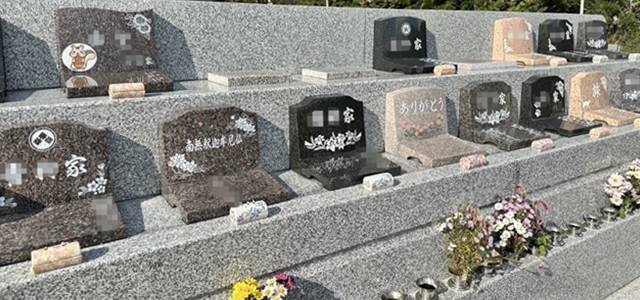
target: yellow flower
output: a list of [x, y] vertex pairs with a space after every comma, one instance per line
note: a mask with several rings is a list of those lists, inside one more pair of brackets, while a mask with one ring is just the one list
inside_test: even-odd
[[245, 300], [251, 296], [252, 296], [256, 299], [263, 299], [262, 293], [256, 279], [252, 278], [249, 278], [244, 281], [236, 283], [233, 287], [231, 296], [229, 300]]

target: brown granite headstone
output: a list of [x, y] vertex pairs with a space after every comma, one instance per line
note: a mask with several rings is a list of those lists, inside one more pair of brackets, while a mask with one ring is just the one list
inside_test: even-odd
[[493, 61], [505, 61], [516, 62], [519, 64], [528, 66], [543, 65], [549, 65], [550, 61], [554, 57], [552, 56], [534, 53], [534, 46], [532, 25], [522, 17], [515, 17], [496, 20], [494, 24], [493, 49]]
[[0, 265], [28, 259], [31, 250], [69, 240], [80, 240], [84, 247], [124, 237], [124, 230], [118, 211], [109, 195], [111, 190], [108, 169], [108, 132], [103, 129], [91, 128], [77, 123], [58, 123], [52, 124], [11, 128], [0, 132]]
[[61, 78], [68, 97], [86, 97], [107, 95], [109, 84], [130, 83], [143, 83], [147, 92], [173, 91], [173, 82], [158, 66], [157, 52], [154, 37], [155, 29], [157, 25], [152, 10], [133, 12], [121, 12], [102, 9], [77, 7], [79, 8], [61, 8], [56, 10], [56, 30]]
[[437, 88], [405, 88], [387, 94], [386, 102], [385, 131], [385, 151], [406, 158], [418, 158], [425, 166], [436, 167], [458, 162], [460, 158], [469, 155], [483, 153], [475, 144], [457, 138], [448, 134], [446, 103], [447, 95], [445, 90]]
[[260, 161], [260, 150], [256, 115], [234, 107], [217, 107], [217, 108], [194, 110], [184, 113], [169, 121], [162, 124], [160, 131], [162, 149], [161, 153], [162, 191], [168, 203], [179, 208], [186, 224], [201, 221], [228, 214], [230, 207], [239, 205], [244, 202], [255, 200], [264, 200], [268, 205], [287, 200], [288, 194], [287, 190], [262, 168]]
[[580, 72], [571, 79], [571, 92], [569, 110], [569, 115], [578, 118], [584, 119], [588, 121], [600, 121], [612, 126], [620, 126], [632, 124], [634, 120], [640, 116], [638, 114], [612, 107], [609, 102], [609, 96], [607, 90], [607, 80], [602, 72]]

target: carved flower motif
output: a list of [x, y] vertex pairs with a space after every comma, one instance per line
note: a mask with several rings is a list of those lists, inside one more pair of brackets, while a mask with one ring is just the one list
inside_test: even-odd
[[607, 41], [606, 41], [603, 39], [593, 40], [595, 39], [591, 39], [587, 41], [587, 45], [590, 47], [598, 49], [605, 47], [607, 45]]
[[484, 111], [475, 116], [474, 118], [477, 123], [494, 125], [506, 120], [509, 119], [510, 115], [510, 111], [505, 109], [502, 109], [498, 111], [495, 111], [490, 114], [486, 111]]
[[255, 124], [253, 124], [252, 120], [249, 119], [249, 117], [243, 114], [243, 115], [239, 117], [235, 116], [232, 116], [232, 120], [234, 121], [234, 127], [241, 130], [250, 135], [255, 133], [256, 129]]
[[0, 208], [13, 208], [17, 206], [17, 203], [16, 203], [14, 198], [7, 198], [3, 196], [4, 197], [0, 197]]
[[105, 164], [103, 163], [97, 166], [98, 168], [97, 173], [98, 171], [98, 176], [94, 180], [83, 187], [80, 187], [80, 191], [78, 194], [79, 196], [83, 196], [87, 194], [92, 193], [95, 195], [104, 194], [106, 191], [106, 186], [108, 181], [105, 177]]
[[305, 147], [310, 150], [318, 151], [321, 150], [325, 150], [334, 152], [337, 150], [343, 150], [347, 146], [354, 145], [361, 140], [362, 133], [358, 133], [354, 130], [355, 131], [348, 131], [345, 133], [340, 133], [337, 135], [334, 133], [332, 133], [331, 137], [327, 139], [322, 135], [315, 137], [316, 138], [311, 137], [310, 141], [305, 141]]
[[186, 176], [197, 173], [203, 172], [202, 168], [197, 165], [194, 161], [188, 161], [185, 156], [185, 154], [176, 154], [169, 159], [168, 165], [175, 173], [182, 176]]
[[640, 91], [638, 90], [632, 90], [634, 91], [630, 91], [623, 93], [623, 97], [625, 100], [632, 101], [638, 101], [636, 100], [640, 99]]

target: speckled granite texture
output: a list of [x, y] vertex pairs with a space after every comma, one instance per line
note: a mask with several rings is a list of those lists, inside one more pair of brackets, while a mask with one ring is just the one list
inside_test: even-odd
[[[0, 119], [0, 129], [17, 125], [16, 120], [22, 123], [56, 120], [72, 120], [99, 127], [109, 127], [114, 131], [110, 148], [114, 197], [117, 201], [158, 194], [160, 190], [158, 163], [159, 144], [158, 125], [169, 119], [174, 112], [197, 108], [204, 108], [222, 104], [231, 105], [257, 113], [260, 133], [261, 158], [268, 172], [289, 169], [289, 161], [287, 144], [289, 133], [288, 106], [300, 102], [305, 96], [338, 93], [342, 93], [364, 102], [367, 143], [368, 151], [383, 151], [383, 145], [385, 94], [401, 88], [415, 86], [437, 86], [446, 90], [448, 95], [447, 108], [450, 134], [457, 135], [459, 108], [458, 102], [459, 90], [470, 82], [486, 79], [486, 73], [437, 77], [429, 75], [384, 77], [363, 79], [337, 80], [327, 85], [313, 85], [295, 81], [286, 85], [272, 85], [260, 87], [230, 88], [226, 90], [213, 89], [206, 81], [181, 82], [181, 90], [160, 95], [149, 95], [145, 98], [125, 101], [113, 101], [106, 97], [66, 99], [60, 90], [24, 91], [10, 93], [9, 98], [15, 102], [0, 104], [0, 112], [5, 118]], [[609, 90], [619, 90], [618, 73], [633, 66], [640, 66], [640, 62], [619, 61], [599, 65], [581, 64], [552, 68], [544, 67], [507, 71], [491, 75], [492, 79], [507, 82], [512, 88], [513, 97], [512, 112], [517, 114], [521, 89], [521, 83], [533, 75], [558, 75], [567, 82], [577, 73], [583, 71], [602, 70], [609, 79]]]
[[[398, 185], [381, 191], [367, 192], [360, 186], [301, 197], [273, 206], [269, 218], [241, 226], [233, 225], [227, 217], [184, 226], [177, 225], [175, 218], [167, 218], [168, 206], [159, 206], [164, 200], [160, 197], [132, 204], [122, 203], [125, 218], [143, 219], [147, 233], [86, 250], [89, 261], [82, 265], [50, 274], [46, 279], [34, 279], [28, 272], [28, 265], [23, 263], [0, 268], [0, 291], [11, 297], [98, 297], [105, 294], [127, 298], [141, 297], [178, 298], [221, 293], [234, 281], [247, 275], [264, 276], [274, 271], [305, 266], [310, 260], [317, 261], [338, 257], [335, 261], [349, 261], [343, 257], [347, 249], [370, 251], [365, 245], [377, 242], [406, 243], [406, 234], [438, 223], [447, 214], [466, 202], [473, 202], [482, 206], [491, 205], [496, 194], [511, 193], [516, 182], [525, 183], [532, 194], [552, 203], [552, 219], [576, 219], [583, 213], [595, 210], [606, 198], [601, 193], [602, 182], [608, 174], [640, 153], [640, 132], [628, 126], [610, 137], [593, 141], [583, 136], [557, 140], [557, 148], [538, 155], [527, 149], [490, 156], [490, 166], [462, 173], [456, 165], [419, 171], [397, 177]], [[370, 270], [384, 274], [383, 280], [371, 279], [376, 285], [411, 283], [415, 278], [406, 278], [399, 272], [386, 272], [372, 266]], [[426, 263], [442, 271], [443, 265], [437, 265], [443, 252], [437, 252], [441, 244], [432, 241], [422, 254], [429, 253], [420, 265], [412, 266], [416, 270]], [[537, 174], [538, 170], [524, 162], [545, 158], [544, 165], [556, 167], [559, 177]], [[140, 221], [124, 221], [132, 232], [141, 232]], [[591, 157], [589, 165], [580, 166], [579, 156]], [[349, 278], [366, 278], [366, 273], [354, 271]], [[158, 212], [158, 220], [152, 215], [141, 215], [141, 211]], [[405, 252], [398, 252], [401, 258], [414, 259]], [[563, 184], [543, 191], [540, 186]], [[396, 279], [384, 283], [388, 275]], [[327, 285], [327, 281], [309, 285]], [[425, 275], [435, 275], [424, 268]], [[349, 287], [345, 278], [343, 291]], [[604, 148], [587, 148], [591, 144]], [[522, 177], [518, 174], [528, 174], [533, 177]], [[417, 245], [410, 250], [422, 250]], [[590, 177], [578, 178], [591, 173]], [[406, 273], [413, 277], [417, 273]]]
[[208, 81], [225, 86], [230, 87], [273, 84], [282, 84], [290, 82], [290, 73], [271, 70], [259, 70], [251, 71], [214, 72], [208, 74]]
[[[174, 80], [206, 79], [208, 72], [265, 69], [287, 69], [296, 73], [304, 67], [334, 67], [343, 66], [372, 67], [373, 24], [375, 19], [392, 16], [410, 15], [427, 21], [427, 49], [430, 57], [448, 60], [489, 59], [491, 55], [491, 40], [494, 20], [503, 18], [522, 15], [537, 29], [538, 24], [548, 18], [565, 18], [577, 25], [579, 21], [596, 19], [603, 20], [602, 16], [566, 14], [557, 14], [420, 10], [360, 9], [273, 5], [232, 4], [199, 1], [153, 0], [128, 1], [124, 0], [103, 1], [97, 0], [26, 0], [22, 1], [1, 1], [0, 6], [0, 18], [4, 19], [5, 56], [7, 65], [8, 86], [10, 90], [59, 86], [54, 28], [54, 10], [65, 7], [93, 7], [125, 11], [153, 9], [156, 14], [156, 40], [159, 53], [159, 65]], [[466, 47], [460, 47], [460, 41], [465, 41]]]

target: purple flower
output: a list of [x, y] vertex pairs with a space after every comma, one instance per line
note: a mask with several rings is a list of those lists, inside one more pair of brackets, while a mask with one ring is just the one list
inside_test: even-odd
[[296, 283], [294, 278], [284, 273], [280, 273], [275, 276], [276, 282], [282, 285], [286, 288], [288, 292], [291, 292], [296, 287]]

